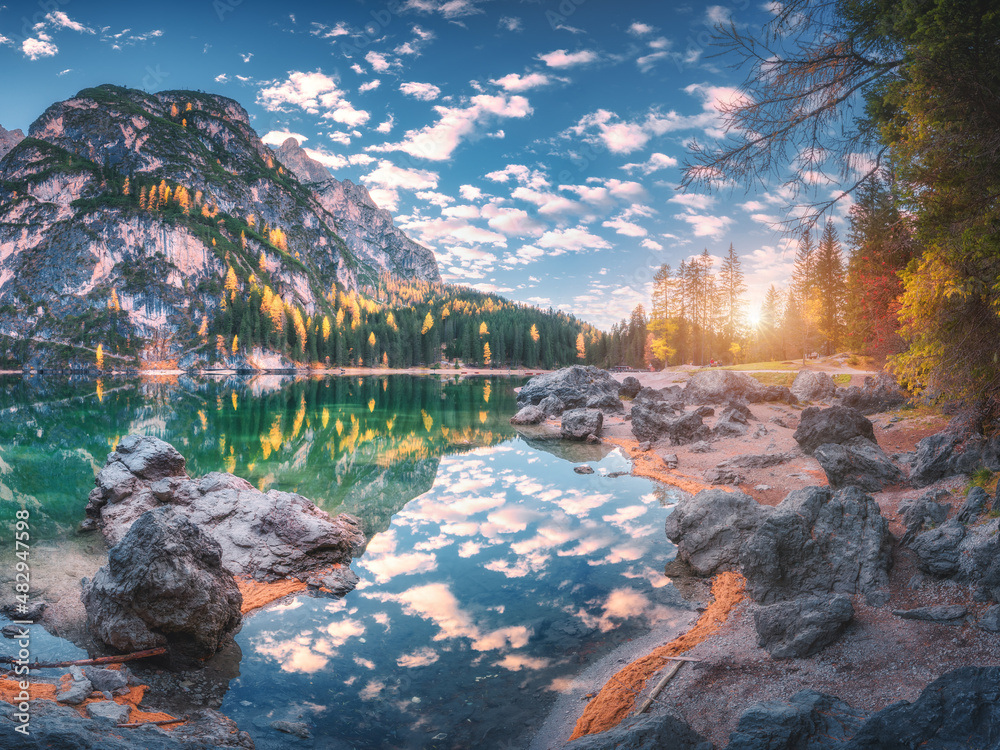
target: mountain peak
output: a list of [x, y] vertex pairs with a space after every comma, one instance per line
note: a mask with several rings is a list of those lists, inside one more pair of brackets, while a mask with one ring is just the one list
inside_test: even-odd
[[19, 128], [9, 132], [0, 125], [0, 160], [24, 138], [24, 134]]
[[298, 140], [293, 137], [289, 137], [282, 143], [280, 147], [274, 150], [279, 160], [292, 171], [301, 182], [306, 183], [326, 181], [332, 177], [330, 171], [320, 163], [311, 157], [301, 146]]

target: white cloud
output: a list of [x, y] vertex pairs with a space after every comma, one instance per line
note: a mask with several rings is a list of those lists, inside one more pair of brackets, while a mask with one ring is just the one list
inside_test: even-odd
[[245, 53], [247, 54], [240, 53], [241, 60], [245, 63], [249, 63], [250, 59], [251, 60], [254, 55], [254, 53]]
[[448, 195], [433, 191], [421, 191], [416, 193], [416, 197], [420, 199], [444, 209], [451, 203], [453, 203], [455, 199]]
[[519, 184], [534, 189], [548, 187], [550, 183], [543, 172], [536, 170], [532, 170], [524, 165], [516, 164], [509, 164], [502, 170], [487, 173], [485, 177], [495, 182], [506, 183], [512, 178]]
[[330, 169], [340, 169], [349, 164], [349, 160], [341, 154], [333, 154], [324, 150], [320, 149], [305, 148], [304, 151], [309, 157]]
[[695, 237], [720, 237], [733, 222], [731, 218], [724, 216], [718, 216], [704, 215], [692, 213], [676, 214], [676, 219], [686, 222], [692, 227]]
[[363, 67], [356, 63], [354, 63], [350, 66], [353, 71], [359, 75], [365, 75], [366, 71]]
[[399, 89], [404, 95], [411, 96], [422, 101], [431, 101], [439, 97], [441, 93], [441, 89], [433, 84], [417, 82], [405, 82], [400, 84]]
[[627, 31], [634, 36], [644, 36], [654, 32], [654, 27], [648, 24], [640, 22], [633, 22]]
[[228, 75], [224, 73], [215, 77], [215, 82], [226, 84], [229, 80]]
[[607, 249], [612, 246], [604, 239], [587, 231], [579, 226], [563, 230], [559, 229], [545, 232], [536, 244], [542, 248], [554, 250], [550, 255], [557, 255], [566, 252], [579, 252], [585, 250], [592, 250]]
[[602, 222], [603, 227], [615, 229], [616, 233], [621, 235], [633, 237], [645, 237], [648, 233], [646, 229], [632, 222], [627, 221], [620, 217], [616, 217], [613, 219]]
[[585, 136], [585, 140], [592, 142], [598, 140], [613, 153], [628, 153], [643, 148], [651, 136], [645, 127], [639, 123], [623, 122], [615, 113], [601, 109], [593, 113], [585, 116], [574, 126], [569, 129], [579, 135], [584, 135], [594, 129], [598, 130], [596, 137], [590, 136]]
[[722, 24], [729, 24], [731, 17], [731, 12], [727, 7], [716, 5], [708, 7], [706, 11], [706, 21], [709, 25], [714, 26]]
[[538, 55], [536, 58], [542, 61], [549, 67], [560, 69], [572, 67], [579, 65], [589, 64], [598, 60], [598, 54], [591, 50], [582, 50], [571, 53], [564, 49], [559, 49], [550, 53]]
[[540, 73], [533, 73], [523, 76], [513, 73], [505, 76], [499, 79], [491, 79], [490, 83], [500, 87], [509, 92], [518, 93], [543, 86], [547, 85], [553, 81], [548, 76]]
[[677, 162], [676, 158], [668, 156], [662, 153], [654, 152], [646, 162], [626, 164], [622, 168], [630, 172], [636, 169], [647, 175], [655, 171], [663, 169], [677, 166]]
[[392, 67], [393, 63], [389, 61], [385, 54], [373, 51], [369, 51], [365, 56], [365, 60], [370, 64], [376, 73], [382, 73], [387, 71]]
[[504, 16], [499, 19], [498, 27], [513, 32], [519, 32], [523, 30], [523, 23], [520, 17], [516, 17]]
[[532, 111], [527, 99], [521, 96], [487, 95], [473, 96], [467, 107], [434, 106], [439, 118], [436, 123], [418, 130], [410, 130], [405, 133], [403, 142], [369, 146], [366, 150], [379, 152], [402, 151], [413, 156], [435, 161], [447, 160], [462, 141], [476, 137], [481, 126], [494, 119], [527, 117]]
[[358, 89], [359, 93], [363, 93], [377, 89], [381, 83], [380, 79], [374, 79], [370, 81], [362, 84]]
[[646, 238], [640, 243], [642, 247], [655, 251], [659, 251], [663, 250], [663, 246], [659, 243], [651, 239]]
[[669, 52], [661, 50], [637, 58], [636, 62], [641, 72], [647, 72], [653, 68], [657, 62], [666, 58], [669, 56]]
[[58, 78], [59, 77], [63, 76], [71, 72], [72, 72], [73, 69], [66, 69], [57, 73]]
[[410, 190], [432, 189], [437, 187], [439, 177], [438, 173], [432, 171], [419, 169], [410, 169], [396, 166], [392, 162], [382, 159], [375, 170], [362, 177], [363, 182], [375, 184], [384, 188], [400, 188]]
[[265, 145], [279, 146], [289, 138], [293, 138], [297, 140], [300, 145], [309, 140], [307, 137], [295, 132], [285, 130], [281, 131], [270, 131], [260, 138]]
[[56, 55], [59, 51], [57, 46], [51, 42], [29, 37], [22, 42], [21, 48], [24, 55], [33, 61], [46, 57], [51, 57]]
[[483, 194], [480, 188], [470, 185], [460, 185], [459, 192], [463, 199], [470, 201], [476, 200], [482, 197]]
[[391, 114], [389, 114], [388, 118], [383, 122], [376, 127], [376, 131], [380, 133], [390, 133], [394, 125], [394, 116]]
[[488, 220], [488, 225], [493, 229], [507, 236], [526, 237], [524, 236], [537, 237], [543, 234], [545, 227], [543, 223], [533, 218], [525, 211], [521, 209], [499, 206], [491, 202], [482, 208], [481, 215]]
[[[63, 11], [54, 11], [46, 14], [45, 19], [49, 25], [58, 28], [66, 28], [82, 33], [95, 34], [94, 30], [70, 19]], [[43, 24], [36, 24], [35, 29], [38, 30], [38, 26]]]
[[669, 199], [669, 202], [676, 203], [681, 205], [688, 209], [702, 211], [707, 209], [715, 203], [715, 198], [708, 195], [680, 193]]
[[10, 39], [0, 34], [0, 45], [5, 45], [12, 46], [14, 42]]

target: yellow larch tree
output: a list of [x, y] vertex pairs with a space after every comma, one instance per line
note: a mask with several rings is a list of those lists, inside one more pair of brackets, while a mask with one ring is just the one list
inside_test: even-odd
[[322, 335], [324, 342], [328, 341], [329, 337], [331, 333], [331, 324], [328, 316], [324, 315], [322, 322]]
[[481, 337], [489, 335], [488, 327], [486, 322], [482, 321], [479, 328], [479, 336]]
[[283, 331], [284, 307], [283, 302], [280, 295], [275, 294], [272, 300], [269, 312], [274, 330], [279, 331]]
[[[225, 279], [224, 287], [229, 296], [230, 300], [235, 300], [236, 293], [238, 289], [239, 285], [238, 279], [232, 266], [229, 265]], [[216, 243], [213, 237], [213, 245]]]
[[532, 341], [537, 342], [539, 341], [540, 335], [536, 325], [533, 323], [529, 331], [529, 335]]
[[425, 334], [434, 327], [434, 319], [431, 313], [432, 312], [428, 312], [424, 320], [423, 325], [421, 330], [421, 334]]
[[131, 191], [130, 178], [126, 177], [123, 187], [123, 196], [129, 196]]
[[202, 341], [203, 344], [207, 342], [208, 320], [207, 315], [203, 315], [201, 324], [198, 331], [198, 335]]
[[577, 357], [580, 359], [584, 359], [586, 355], [586, 350], [584, 333], [581, 331], [578, 335], [576, 341]]
[[99, 343], [96, 350], [96, 366], [99, 370], [103, 370], [104, 360], [103, 348], [103, 344]]
[[171, 117], [176, 118], [179, 114], [179, 109], [176, 103], [172, 103], [170, 110]]
[[238, 350], [238, 335], [234, 335], [231, 348], [232, 354], [236, 354]]
[[484, 363], [487, 365], [491, 364], [492, 355], [489, 343], [487, 341], [484, 345], [483, 355]]
[[376, 339], [375, 334], [372, 330], [368, 338], [368, 342], [370, 346], [374, 347], [376, 343]]

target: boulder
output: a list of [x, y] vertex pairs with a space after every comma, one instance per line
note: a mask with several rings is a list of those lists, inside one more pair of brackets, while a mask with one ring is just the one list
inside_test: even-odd
[[985, 610], [976, 622], [976, 626], [985, 631], [995, 633], [1000, 633], [1000, 605], [992, 605]]
[[17, 723], [13, 715], [19, 710], [12, 704], [0, 702], [0, 746], [25, 750], [49, 750], [53, 748], [81, 750], [204, 750], [211, 748], [241, 748], [253, 750], [254, 744], [249, 735], [239, 729], [231, 719], [211, 709], [201, 709], [188, 714], [186, 723], [172, 727], [169, 731], [150, 724], [127, 730], [118, 729], [106, 720], [96, 720], [85, 717], [72, 708], [48, 700], [40, 700], [32, 702], [30, 732], [26, 735], [16, 731]]
[[664, 411], [675, 412], [675, 407], [674, 402], [666, 397], [661, 391], [652, 388], [644, 387], [637, 394], [633, 399], [633, 407], [640, 405], [645, 406], [654, 406]]
[[567, 746], [573, 750], [659, 750], [666, 748], [673, 750], [713, 750], [713, 745], [698, 734], [680, 717], [668, 710], [626, 718], [617, 726], [604, 732], [584, 736], [575, 740]]
[[876, 502], [856, 487], [848, 487], [835, 492], [830, 487], [809, 487], [791, 493], [761, 522], [740, 547], [739, 561], [747, 581], [747, 590], [755, 601], [764, 604], [827, 593], [858, 594], [875, 597], [888, 588], [888, 572], [891, 562], [891, 535]]
[[995, 748], [1000, 733], [1000, 667], [963, 667], [947, 673], [928, 685], [914, 703], [899, 702], [873, 715], [858, 731], [843, 750], [908, 750], [912, 748]]
[[801, 370], [797, 374], [790, 388], [791, 392], [799, 402], [816, 401], [825, 401], [833, 397], [837, 390], [837, 387], [829, 373], [806, 370]]
[[724, 468], [716, 467], [705, 471], [703, 475], [706, 482], [710, 484], [719, 485], [731, 485], [735, 486], [744, 483], [745, 479], [742, 475], [730, 468]]
[[520, 409], [510, 420], [511, 425], [533, 425], [538, 424], [546, 419], [546, 414], [543, 408], [538, 405], [527, 405]]
[[814, 407], [808, 407], [802, 413], [799, 425], [793, 436], [805, 453], [811, 455], [820, 446], [826, 444], [842, 444], [856, 437], [864, 437], [875, 443], [873, 424], [862, 413], [847, 407], [835, 406], [825, 409]]
[[126, 705], [122, 705], [112, 701], [105, 700], [91, 703], [86, 706], [86, 711], [89, 718], [100, 721], [105, 721], [113, 725], [123, 724], [127, 722], [132, 709]]
[[854, 485], [868, 492], [878, 492], [890, 485], [897, 484], [903, 480], [903, 475], [876, 443], [864, 437], [856, 437], [842, 444], [822, 444], [812, 453], [825, 472], [830, 486], [837, 488]]
[[707, 439], [711, 432], [697, 413], [685, 413], [675, 417], [670, 407], [664, 404], [663, 406], [652, 406], [634, 405], [631, 412], [631, 429], [638, 440], [654, 442], [663, 439], [669, 439], [673, 445], [681, 445]]
[[744, 493], [710, 489], [681, 500], [667, 518], [665, 526], [666, 535], [677, 547], [677, 558], [686, 563], [700, 575], [707, 576], [717, 572], [737, 569], [741, 549], [746, 540], [765, 520], [773, 510], [759, 504]]
[[719, 463], [717, 468], [724, 469], [740, 468], [755, 469], [766, 468], [788, 462], [803, 455], [800, 450], [794, 449], [785, 453], [757, 454], [744, 454], [733, 456]]
[[752, 415], [748, 407], [740, 402], [730, 402], [720, 415], [713, 429], [713, 434], [719, 437], [740, 436], [747, 434], [748, 422]]
[[639, 380], [633, 376], [628, 376], [623, 380], [619, 390], [619, 397], [624, 398], [633, 399], [639, 392], [643, 388]]
[[356, 573], [348, 567], [344, 566], [328, 572], [310, 577], [307, 582], [312, 587], [321, 589], [338, 597], [346, 595], [355, 588], [360, 579]]
[[864, 414], [871, 414], [881, 412], [898, 407], [907, 402], [908, 398], [891, 375], [886, 372], [881, 372], [875, 377], [866, 377], [862, 387], [854, 386], [838, 389], [834, 397], [836, 402], [842, 406], [853, 408]]
[[596, 409], [573, 409], [563, 413], [560, 432], [562, 438], [573, 440], [585, 440], [590, 435], [600, 435], [603, 424], [603, 413]]
[[102, 692], [113, 692], [127, 687], [127, 672], [123, 669], [110, 669], [91, 666], [87, 666], [83, 668], [84, 676], [92, 683], [93, 689]]
[[910, 475], [911, 482], [918, 487], [925, 486], [945, 477], [970, 473], [983, 466], [995, 472], [1000, 470], [1000, 434], [987, 438], [974, 432], [964, 418], [956, 417], [944, 431], [927, 437], [918, 442]]
[[605, 412], [612, 413], [625, 411], [622, 401], [617, 395], [605, 394], [594, 394], [587, 398], [585, 408], [592, 409], [599, 409]]
[[959, 570], [959, 546], [965, 536], [965, 528], [955, 519], [940, 526], [921, 533], [914, 538], [909, 547], [917, 554], [917, 565], [922, 572], [942, 577], [954, 576]]
[[729, 750], [830, 750], [843, 748], [845, 742], [851, 738], [868, 717], [864, 712], [853, 708], [840, 699], [811, 690], [804, 690], [793, 694], [788, 701], [769, 701], [755, 704], [741, 714], [736, 730], [730, 735]]
[[967, 608], [961, 605], [937, 605], [916, 608], [907, 610], [894, 610], [892, 614], [903, 619], [907, 619], [950, 624], [961, 624], [968, 613]]
[[596, 397], [612, 406], [606, 407], [617, 412], [624, 409], [618, 396], [620, 384], [610, 373], [593, 366], [574, 365], [554, 372], [533, 377], [521, 388], [517, 399], [519, 404], [538, 404], [548, 396], [554, 396], [563, 402], [567, 409], [585, 408], [589, 401]]
[[693, 412], [704, 418], [715, 415], [715, 409], [711, 407], [706, 405], [707, 406], [700, 406]]
[[975, 486], [970, 489], [966, 498], [958, 512], [956, 518], [960, 523], [969, 524], [977, 520], [991, 502], [989, 495], [983, 488]]
[[541, 409], [546, 417], [559, 416], [566, 410], [566, 406], [564, 402], [554, 395], [550, 395], [541, 400], [537, 406]]
[[56, 696], [57, 700], [63, 703], [74, 705], [80, 704], [90, 696], [94, 689], [92, 684], [80, 667], [76, 666], [69, 667], [70, 680], [61, 684]]
[[802, 597], [761, 607], [754, 613], [755, 626], [758, 636], [758, 646], [765, 648], [774, 658], [804, 658], [819, 652], [838, 638], [853, 618], [854, 611], [850, 598], [841, 593], [830, 596], [814, 597]]
[[93, 580], [85, 582], [82, 597], [91, 634], [106, 644], [125, 653], [168, 645], [178, 653], [198, 658], [210, 657], [240, 629], [242, 597], [231, 574], [223, 568], [220, 546], [214, 539], [172, 508], [159, 508], [146, 513], [133, 524], [123, 539], [109, 551], [109, 562], [97, 572]]
[[746, 373], [716, 369], [698, 371], [691, 376], [684, 388], [685, 400], [690, 404], [710, 404], [725, 403], [733, 399], [741, 399], [752, 402], [758, 400], [754, 398], [763, 387], [760, 382]]
[[[131, 436], [124, 438], [98, 474], [86, 508], [89, 516], [96, 518], [109, 545], [117, 545], [145, 512], [163, 506], [175, 508], [220, 544], [223, 564], [233, 575], [245, 575], [269, 581], [290, 576], [305, 578], [322, 568], [350, 562], [352, 555], [365, 541], [358, 521], [345, 513], [334, 518], [300, 495], [273, 490], [263, 493], [243, 479], [230, 474], [214, 472], [192, 479], [183, 470], [183, 458], [168, 444], [153, 437]], [[129, 468], [137, 467], [138, 475]]]
[[954, 577], [957, 582], [976, 585], [974, 597], [977, 601], [1000, 601], [1000, 520], [995, 518], [965, 528], [965, 537], [958, 543], [958, 569]]
[[908, 545], [925, 527], [934, 526], [939, 526], [947, 520], [950, 504], [943, 504], [935, 501], [939, 499], [951, 497], [949, 493], [943, 489], [936, 492], [926, 493], [916, 500], [904, 501], [898, 507], [897, 512], [902, 518], [903, 525], [906, 530], [900, 542], [903, 545]]

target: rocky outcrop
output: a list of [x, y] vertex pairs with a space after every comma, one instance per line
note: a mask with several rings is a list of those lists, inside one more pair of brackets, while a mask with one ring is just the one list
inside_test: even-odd
[[753, 534], [773, 510], [760, 505], [752, 498], [742, 493], [714, 490], [702, 490], [696, 496], [683, 498], [667, 518], [665, 526], [666, 535], [677, 547], [677, 558], [688, 565], [699, 575], [708, 576], [720, 571], [737, 570], [742, 547], [748, 537]]
[[725, 459], [716, 466], [720, 469], [733, 469], [737, 468], [760, 469], [782, 464], [801, 457], [802, 453], [796, 449], [783, 453], [751, 454], [741, 454]]
[[935, 605], [904, 610], [893, 610], [893, 615], [905, 619], [958, 625], [962, 623], [968, 612], [967, 608], [962, 605]]
[[537, 406], [542, 409], [546, 417], [558, 416], [562, 414], [567, 408], [564, 402], [554, 395], [550, 395], [541, 400]]
[[842, 444], [856, 437], [863, 437], [875, 443], [875, 438], [873, 424], [862, 413], [848, 407], [836, 406], [829, 408], [809, 407], [802, 411], [800, 423], [793, 436], [804, 452], [810, 455], [820, 446], [826, 444]]
[[793, 695], [786, 701], [769, 701], [756, 704], [743, 712], [727, 746], [728, 750], [841, 750], [863, 724], [868, 714], [853, 708], [839, 699], [811, 690], [803, 690]]
[[910, 479], [914, 486], [923, 487], [945, 477], [969, 473], [983, 466], [993, 471], [1000, 470], [1000, 434], [987, 438], [971, 430], [963, 419], [955, 418], [945, 431], [927, 437], [918, 442], [910, 475]]
[[801, 370], [797, 374], [790, 388], [791, 392], [799, 402], [820, 401], [825, 401], [833, 397], [836, 392], [837, 387], [829, 373], [806, 370]]
[[621, 724], [607, 731], [582, 737], [567, 746], [573, 750], [655, 750], [659, 748], [668, 748], [672, 750], [712, 750], [713, 746], [698, 734], [680, 717], [670, 711], [635, 716], [625, 719]]
[[685, 386], [685, 398], [688, 403], [695, 404], [725, 403], [732, 399], [743, 399], [747, 401], [752, 401], [751, 396], [759, 391], [762, 386], [760, 382], [745, 373], [714, 369], [697, 372], [692, 375]]
[[47, 700], [32, 701], [30, 733], [26, 735], [16, 731], [17, 723], [14, 716], [18, 709], [10, 703], [0, 702], [0, 745], [21, 750], [50, 750], [54, 748], [81, 750], [136, 750], [206, 750], [210, 748], [239, 748], [253, 750], [254, 744], [247, 732], [240, 731], [234, 722], [224, 715], [210, 709], [202, 709], [192, 712], [185, 723], [175, 726], [168, 731], [150, 724], [126, 730], [119, 729], [104, 719], [85, 718], [72, 708]]
[[620, 385], [617, 380], [606, 371], [593, 366], [574, 365], [554, 372], [532, 377], [521, 389], [517, 398], [519, 405], [539, 404], [547, 397], [554, 396], [561, 401], [566, 409], [586, 408], [593, 401], [599, 401], [610, 405], [592, 408], [600, 408], [604, 411], [622, 411], [624, 408], [618, 396]]
[[881, 412], [898, 407], [907, 402], [908, 398], [891, 375], [885, 372], [880, 372], [877, 376], [865, 378], [863, 387], [853, 386], [837, 390], [835, 400], [839, 405], [855, 409], [865, 414], [871, 414]]
[[941, 577], [951, 577], [959, 571], [959, 546], [965, 536], [965, 527], [955, 519], [942, 525], [919, 534], [909, 546], [917, 555], [918, 567], [922, 572]]
[[5, 130], [0, 124], [0, 160], [21, 141], [24, 139], [24, 134], [19, 128], [12, 131]]
[[210, 657], [240, 629], [242, 597], [231, 574], [223, 568], [220, 544], [172, 508], [166, 507], [146, 512], [133, 524], [123, 539], [110, 550], [108, 564], [100, 569], [92, 581], [85, 582], [82, 596], [90, 632], [104, 643], [125, 653], [168, 645], [176, 653], [196, 658]]
[[661, 404], [648, 406], [643, 405], [633, 406], [631, 413], [631, 430], [638, 440], [653, 442], [666, 439], [673, 445], [682, 445], [708, 439], [711, 433], [699, 415], [692, 412], [674, 416], [673, 410], [663, 401]]
[[867, 492], [877, 492], [902, 481], [904, 477], [901, 471], [880, 448], [876, 443], [864, 437], [855, 437], [840, 445], [830, 443], [819, 445], [812, 453], [825, 472], [830, 486], [837, 488], [848, 486], [856, 486]]
[[972, 523], [978, 519], [991, 503], [991, 499], [988, 493], [981, 487], [975, 486], [970, 488], [965, 500], [956, 515], [956, 519], [959, 523], [966, 524]]
[[935, 501], [950, 498], [950, 493], [944, 490], [939, 491], [926, 493], [915, 500], [904, 500], [898, 507], [897, 512], [901, 517], [905, 532], [900, 541], [901, 545], [908, 545], [925, 527], [938, 526], [944, 523], [947, 518], [951, 503], [946, 504]]
[[300, 145], [297, 139], [289, 137], [276, 149], [271, 148], [282, 164], [289, 168], [302, 183], [314, 183], [323, 182], [332, 178], [330, 170], [309, 156], [305, 150]]
[[544, 421], [547, 415], [541, 406], [537, 405], [527, 405], [519, 410], [510, 420], [511, 425], [534, 425]]
[[560, 430], [561, 438], [575, 440], [586, 440], [590, 435], [600, 436], [603, 424], [603, 413], [596, 409], [588, 409], [574, 409], [563, 413]]
[[145, 512], [165, 505], [175, 508], [220, 545], [223, 565], [234, 575], [248, 575], [260, 580], [272, 580], [292, 576], [304, 580], [318, 571], [335, 564], [348, 564], [355, 551], [365, 543], [358, 521], [344, 513], [334, 518], [300, 495], [273, 490], [263, 493], [235, 475], [214, 472], [191, 479], [184, 470], [184, 459], [172, 446], [156, 438], [132, 435], [123, 438], [96, 478], [87, 508], [88, 515], [97, 520], [109, 545], [119, 544], [130, 528]]
[[730, 402], [720, 415], [712, 430], [713, 434], [718, 437], [744, 436], [747, 432], [749, 421], [753, 416], [745, 404], [737, 402]]
[[765, 648], [774, 658], [805, 658], [818, 652], [835, 641], [842, 633], [854, 617], [854, 609], [848, 596], [839, 594], [825, 597], [801, 597], [790, 601], [777, 603], [759, 608], [754, 614], [755, 627], [758, 634], [758, 646]]
[[873, 600], [882, 596], [888, 585], [888, 572], [891, 562], [891, 535], [876, 502], [856, 487], [849, 487], [836, 492], [826, 487], [810, 487], [790, 493], [757, 527], [740, 547], [739, 562], [747, 581], [747, 590], [755, 601], [764, 604], [829, 593], [852, 595], [864, 594]]
[[619, 397], [630, 399], [635, 398], [642, 388], [642, 386], [639, 380], [633, 376], [627, 376], [622, 382], [619, 392]]

